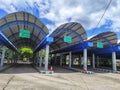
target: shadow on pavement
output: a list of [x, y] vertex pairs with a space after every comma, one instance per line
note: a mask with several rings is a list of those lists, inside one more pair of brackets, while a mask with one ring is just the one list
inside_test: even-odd
[[37, 71], [33, 68], [32, 64], [17, 64], [12, 67], [5, 70], [0, 73], [1, 74], [16, 74], [29, 73], [37, 73]]

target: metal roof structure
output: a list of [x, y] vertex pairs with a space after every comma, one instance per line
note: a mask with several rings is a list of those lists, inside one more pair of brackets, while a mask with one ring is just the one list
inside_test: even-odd
[[[85, 30], [81, 24], [76, 22], [72, 22], [66, 23], [61, 25], [57, 28], [51, 33], [48, 32], [48, 29], [38, 18], [31, 14], [26, 12], [17, 12], [9, 14], [8, 15], [0, 19], [0, 44], [3, 44], [9, 48], [10, 48], [17, 51], [18, 48], [25, 47], [30, 47], [36, 52], [46, 47], [46, 45], [50, 45], [50, 52], [65, 52], [74, 51], [78, 51], [82, 50], [86, 48], [93, 47], [88, 50], [93, 49], [90, 51], [101, 52], [103, 53], [102, 50], [106, 51], [106, 53], [109, 52], [116, 51], [120, 49], [117, 44], [118, 39], [116, 34], [113, 32], [105, 32], [97, 35], [89, 39], [88, 40], [86, 32]], [[21, 29], [30, 31], [30, 38], [25, 38], [19, 37], [19, 33]], [[72, 42], [70, 43], [64, 42], [64, 36], [69, 36], [72, 38]], [[104, 48], [102, 49], [98, 49], [96, 46], [97, 42], [101, 42], [104, 44]], [[47, 41], [48, 37], [51, 37], [55, 40], [52, 42]], [[94, 43], [91, 43], [92, 42]]]
[[[90, 49], [93, 49], [88, 51], [91, 51], [93, 53], [100, 54], [111, 53], [111, 52], [120, 50], [120, 48], [117, 44], [118, 39], [116, 33], [112, 32], [104, 32], [102, 33], [101, 33], [93, 37], [88, 40], [89, 41], [93, 42], [93, 47]], [[97, 42], [102, 42], [104, 47], [102, 48], [97, 48]]]
[[[34, 49], [37, 45], [38, 44], [45, 38], [48, 33], [48, 29], [47, 28], [38, 18], [31, 14], [26, 12], [17, 12], [9, 14], [8, 15], [0, 19], [0, 31], [7, 39], [8, 40], [4, 40], [10, 42], [17, 48], [23, 47], [26, 46], [30, 47]], [[19, 37], [20, 28], [21, 29], [28, 30], [30, 31], [30, 36], [32, 37], [28, 38], [23, 38]], [[9, 43], [4, 44], [9, 47], [8, 44]], [[2, 40], [5, 41], [1, 38], [0, 38], [2, 42]]]
[[116, 33], [112, 32], [105, 32], [101, 33], [89, 39], [89, 41], [93, 42], [94, 46], [95, 49], [97, 42], [102, 42], [103, 43], [105, 47], [109, 47], [110, 46], [111, 47], [115, 45], [117, 45], [118, 38], [117, 37]]
[[[61, 25], [53, 31], [51, 35], [50, 36], [50, 37], [54, 37], [54, 41], [50, 46], [50, 50], [53, 51], [63, 50], [64, 49], [65, 51], [65, 48], [69, 48], [70, 47], [81, 43], [81, 44], [87, 39], [87, 35], [85, 30], [82, 26], [82, 25], [76, 22], [69, 22], [71, 23], [66, 23]], [[73, 42], [69, 43], [64, 42], [64, 36], [68, 36], [72, 37], [72, 41]]]

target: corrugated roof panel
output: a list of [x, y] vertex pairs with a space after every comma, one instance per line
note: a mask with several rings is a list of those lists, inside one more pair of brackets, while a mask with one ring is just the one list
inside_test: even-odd
[[6, 22], [3, 17], [1, 20], [0, 18], [0, 26], [4, 25], [5, 23], [6, 25]]
[[[72, 45], [80, 43], [87, 39], [87, 35], [85, 30], [84, 29], [81, 25], [81, 24], [74, 22], [69, 22], [71, 23], [67, 23], [63, 24], [54, 30], [54, 31], [51, 35], [53, 36], [55, 40], [59, 40], [52, 43], [54, 44], [53, 46], [51, 43], [51, 48], [53, 48], [55, 48], [50, 50], [53, 50], [58, 48], [57, 46], [56, 48], [52, 47], [56, 44], [61, 48], [66, 47], [68, 46], [68, 47]], [[65, 35], [73, 37], [72, 38], [72, 43], [67, 43], [67, 44], [63, 41], [62, 41], [57, 38], [63, 38], [64, 40], [64, 36], [67, 36]], [[56, 33], [57, 32], [59, 33]]]

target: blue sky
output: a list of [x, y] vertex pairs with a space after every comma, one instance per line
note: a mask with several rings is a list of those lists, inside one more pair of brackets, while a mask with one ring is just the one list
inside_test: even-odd
[[96, 34], [107, 31], [113, 31], [117, 33], [119, 40], [120, 38], [120, 19], [120, 0], [112, 0], [111, 4], [102, 20], [98, 26], [96, 28], [96, 26], [100, 19], [106, 7], [106, 6], [109, 2], [109, 0], [71, 0], [0, 0], [0, 18], [1, 18], [10, 13], [20, 11], [25, 11], [31, 13], [40, 19], [48, 28], [51, 32], [53, 30], [62, 24], [73, 21], [75, 22], [79, 22], [85, 29], [87, 31], [88, 37], [93, 35]]

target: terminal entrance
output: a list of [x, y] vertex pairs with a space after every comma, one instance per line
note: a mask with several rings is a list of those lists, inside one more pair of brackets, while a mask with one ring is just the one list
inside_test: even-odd
[[7, 90], [5, 89], [12, 90], [38, 90], [42, 88], [45, 90], [72, 90], [70, 89], [77, 90], [87, 90], [92, 89], [90, 90], [98, 89], [102, 90], [108, 87], [108, 86], [114, 88], [119, 88], [120, 77], [119, 73], [120, 68], [119, 59], [120, 47], [117, 43], [117, 35], [113, 32], [107, 32], [101, 33], [90, 38], [87, 37], [87, 32], [80, 23], [74, 22], [69, 22], [61, 25], [51, 32], [50, 33], [48, 29], [38, 18], [31, 14], [26, 12], [16, 12], [8, 15], [0, 19], [0, 73], [0, 90]]
[[76, 22], [72, 22], [66, 23], [61, 25], [52, 32], [50, 34], [48, 28], [36, 17], [29, 13], [25, 12], [15, 12], [17, 13], [12, 13], [0, 19], [0, 40], [1, 48], [0, 46], [1, 52], [1, 60], [0, 64], [3, 68], [4, 64], [16, 64], [25, 63], [32, 64], [35, 66], [40, 68], [43, 67], [43, 70], [47, 71], [52, 66], [57, 66], [67, 68], [69, 69], [76, 68], [83, 70], [84, 69], [89, 70], [93, 70], [97, 68], [100, 69], [108, 69], [113, 71], [115, 72], [120, 69], [116, 67], [119, 67], [119, 62], [116, 64], [118, 57], [118, 62], [119, 60], [119, 50], [120, 48], [118, 44], [117, 46], [117, 35], [113, 32], [104, 32], [90, 38], [87, 37], [87, 34], [85, 30], [81, 24]]

